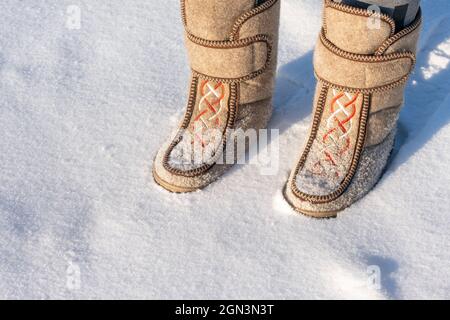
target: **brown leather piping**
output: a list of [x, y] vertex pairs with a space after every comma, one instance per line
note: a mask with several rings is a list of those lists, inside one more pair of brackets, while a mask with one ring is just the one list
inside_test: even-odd
[[[396, 25], [395, 20], [388, 15], [383, 13], [374, 13], [366, 9], [360, 8], [355, 7], [340, 3], [330, 0], [324, 0], [324, 7], [330, 7], [342, 12], [365, 17], [377, 17], [390, 25], [391, 31], [391, 36], [395, 35]], [[324, 21], [323, 26], [325, 30], [327, 26], [326, 21], [326, 15], [324, 10]]]
[[[396, 42], [405, 36], [415, 31], [422, 23], [422, 11], [421, 7], [414, 22], [409, 26], [403, 29], [397, 33], [395, 33], [396, 27], [395, 20], [388, 15], [381, 13], [375, 14], [367, 10], [362, 8], [358, 8], [335, 2], [331, 0], [325, 0], [325, 7], [331, 7], [337, 10], [344, 12], [366, 17], [378, 17], [389, 24], [391, 29], [391, 35], [376, 52], [375, 55], [383, 55], [389, 47], [390, 47]], [[326, 32], [326, 17], [324, 13], [323, 21], [323, 28]]]
[[360, 92], [366, 94], [391, 90], [400, 85], [404, 84], [408, 79], [416, 64], [416, 56], [411, 52], [398, 52], [380, 56], [376, 55], [367, 55], [350, 53], [339, 48], [326, 38], [325, 31], [323, 28], [319, 39], [327, 49], [336, 55], [348, 60], [367, 63], [376, 63], [392, 61], [406, 58], [411, 60], [411, 65], [408, 74], [393, 82], [385, 85], [371, 88], [353, 88], [337, 85], [330, 82], [318, 75], [316, 71], [315, 72], [316, 77], [323, 82], [332, 87], [350, 92]]
[[185, 0], [181, 0], [181, 11], [182, 19], [188, 39], [196, 44], [209, 48], [222, 49], [245, 47], [257, 42], [264, 42], [267, 46], [267, 56], [265, 65], [260, 69], [240, 78], [224, 78], [214, 77], [200, 73], [195, 70], [191, 69], [194, 75], [209, 81], [213, 81], [225, 83], [244, 82], [257, 77], [264, 73], [270, 66], [272, 61], [273, 41], [269, 35], [261, 34], [242, 39], [238, 39], [240, 29], [244, 23], [253, 17], [269, 9], [280, 0], [271, 0], [243, 14], [236, 22], [233, 27], [229, 40], [209, 40], [198, 37], [193, 34], [188, 30], [187, 23], [186, 7]]
[[376, 51], [375, 55], [383, 55], [389, 48], [390, 47], [398, 41], [414, 31], [421, 26], [422, 22], [422, 10], [420, 7], [415, 21], [409, 26], [403, 29], [402, 30], [385, 41], [385, 43]]
[[186, 7], [185, 0], [180, 0], [180, 5], [182, 21], [185, 28], [186, 30], [187, 28], [187, 22]]
[[223, 82], [221, 83], [244, 82], [250, 80], [262, 74], [269, 68], [272, 61], [272, 52], [273, 48], [272, 41], [268, 35], [258, 35], [251, 37], [233, 41], [212, 41], [199, 38], [191, 34], [187, 33], [188, 39], [194, 43], [204, 47], [216, 49], [225, 49], [240, 48], [248, 46], [255, 43], [260, 42], [265, 43], [267, 47], [267, 52], [266, 61], [264, 65], [261, 69], [255, 71], [245, 76], [238, 78], [220, 78], [207, 75], [201, 73], [193, 69], [191, 69], [194, 75], [210, 81]]
[[259, 14], [263, 13], [271, 8], [281, 0], [270, 0], [249, 11], [245, 13], [237, 20], [232, 29], [232, 31], [230, 35], [230, 40], [235, 40], [239, 38], [239, 34], [242, 27], [245, 22]]
[[287, 194], [287, 189], [290, 185], [288, 183], [284, 185], [283, 190], [283, 194], [284, 198], [288, 204], [292, 209], [298, 213], [310, 218], [319, 219], [327, 219], [336, 218], [338, 214], [341, 210], [321, 211], [320, 212], [316, 211], [307, 210], [301, 209], [295, 206], [289, 198]]
[[[239, 33], [241, 28], [245, 23], [247, 21], [255, 16], [264, 12], [271, 8], [281, 0], [270, 0], [245, 13], [237, 19], [230, 33], [230, 41], [233, 41], [239, 38]], [[187, 27], [186, 3], [184, 2], [187, 0], [180, 0], [180, 4], [181, 10], [182, 21], [188, 34], [190, 34]]]
[[324, 84], [319, 98], [317, 110], [314, 117], [313, 126], [307, 145], [301, 158], [294, 172], [294, 179], [292, 180], [291, 187], [294, 194], [300, 199], [315, 204], [327, 203], [335, 200], [343, 194], [350, 184], [356, 172], [365, 142], [366, 133], [370, 104], [370, 95], [363, 95], [363, 104], [360, 119], [360, 123], [355, 151], [349, 171], [337, 190], [330, 194], [329, 195], [321, 196], [310, 195], [302, 192], [298, 189], [296, 182], [296, 178], [298, 174], [303, 168], [305, 164], [311, 148], [316, 138], [319, 127], [330, 87]]

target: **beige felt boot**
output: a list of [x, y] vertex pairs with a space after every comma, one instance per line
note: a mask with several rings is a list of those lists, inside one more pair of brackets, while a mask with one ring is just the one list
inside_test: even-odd
[[314, 114], [312, 128], [304, 151], [290, 177], [285, 188], [285, 198], [295, 210], [313, 217], [332, 217], [361, 198], [372, 189], [381, 176], [393, 147], [398, 115], [403, 102], [403, 94], [406, 82], [414, 67], [417, 41], [419, 36], [421, 21], [420, 13], [410, 26], [396, 33], [394, 20], [384, 15], [375, 17], [368, 11], [325, 0], [324, 25], [315, 51], [314, 64], [316, 76], [318, 80], [314, 105]]
[[268, 0], [259, 5], [253, 0], [181, 0], [182, 16], [186, 32], [186, 44], [192, 72], [187, 110], [179, 128], [168, 142], [159, 151], [153, 164], [153, 177], [158, 184], [172, 192], [190, 192], [205, 187], [217, 179], [232, 165], [226, 149], [234, 149], [229, 142], [234, 139], [235, 130], [262, 129], [266, 127], [272, 113], [272, 99], [276, 62], [279, 22], [280, 0]]

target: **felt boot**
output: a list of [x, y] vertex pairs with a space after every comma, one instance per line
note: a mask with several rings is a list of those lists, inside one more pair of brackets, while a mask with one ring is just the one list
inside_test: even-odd
[[386, 15], [375, 15], [364, 9], [359, 9], [329, 0], [325, 0], [324, 23], [315, 51], [314, 60], [315, 73], [318, 80], [314, 105], [312, 127], [304, 150], [284, 189], [285, 198], [294, 209], [304, 214], [315, 217], [332, 217], [368, 193], [381, 177], [393, 147], [398, 117], [403, 101], [404, 90], [408, 77], [414, 68], [416, 49], [421, 23], [421, 13], [419, 12], [414, 22], [402, 30], [396, 33], [394, 20]]
[[229, 157], [230, 149], [234, 149], [235, 132], [244, 132], [250, 129], [265, 129], [272, 113], [272, 96], [276, 69], [280, 0], [257, 1], [253, 0], [181, 0], [182, 16], [186, 33], [186, 45], [192, 72], [187, 110], [181, 124], [172, 137], [159, 151], [154, 161], [153, 174], [155, 181], [167, 190], [174, 192], [191, 192], [205, 187], [217, 179], [234, 164], [230, 159], [236, 159], [236, 155]]

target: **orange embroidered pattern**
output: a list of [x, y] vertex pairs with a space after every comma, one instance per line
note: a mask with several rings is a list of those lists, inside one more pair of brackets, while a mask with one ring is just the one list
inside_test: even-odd
[[[324, 147], [322, 150], [323, 154], [323, 159], [333, 167], [337, 167], [340, 159], [351, 150], [351, 139], [350, 134], [353, 128], [353, 120], [357, 112], [356, 102], [360, 94], [358, 93], [353, 95], [346, 92], [338, 92], [333, 89], [333, 93], [334, 97], [331, 102], [330, 108], [331, 114], [326, 121], [326, 125], [327, 131], [323, 136], [321, 141]], [[325, 170], [323, 167], [320, 160], [313, 166], [313, 174], [323, 175]], [[334, 175], [339, 176], [340, 174], [337, 170]], [[333, 147], [337, 146], [337, 150]]]
[[198, 115], [194, 119], [192, 127], [195, 138], [205, 147], [206, 143], [202, 137], [204, 130], [211, 129], [218, 129], [222, 124], [220, 118], [221, 113], [224, 112], [225, 85], [220, 82], [215, 83], [205, 80], [200, 84], [200, 92], [201, 98], [198, 105], [199, 111]]

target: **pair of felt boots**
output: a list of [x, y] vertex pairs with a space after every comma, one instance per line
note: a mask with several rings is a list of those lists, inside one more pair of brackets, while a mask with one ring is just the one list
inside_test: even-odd
[[[375, 24], [373, 13], [329, 0], [324, 0], [324, 15], [323, 26], [314, 53], [314, 69], [318, 80], [314, 102], [312, 127], [304, 149], [285, 186], [284, 195], [288, 203], [297, 211], [313, 217], [332, 217], [362, 197], [371, 190], [381, 176], [393, 147], [398, 117], [403, 101], [403, 94], [408, 77], [414, 68], [416, 49], [421, 23], [420, 12], [413, 24], [397, 32], [394, 20], [385, 14], [378, 15]], [[280, 0], [268, 0], [255, 7], [255, 0], [224, 1], [182, 0], [182, 16], [186, 32], [186, 43], [192, 72], [188, 105], [184, 118], [173, 137], [159, 151], [153, 164], [153, 177], [158, 184], [172, 192], [190, 192], [203, 188], [220, 177], [232, 165], [222, 161], [225, 153], [234, 148], [235, 130], [265, 129], [271, 117], [273, 86], [276, 69]], [[214, 134], [205, 134], [210, 129]]]

